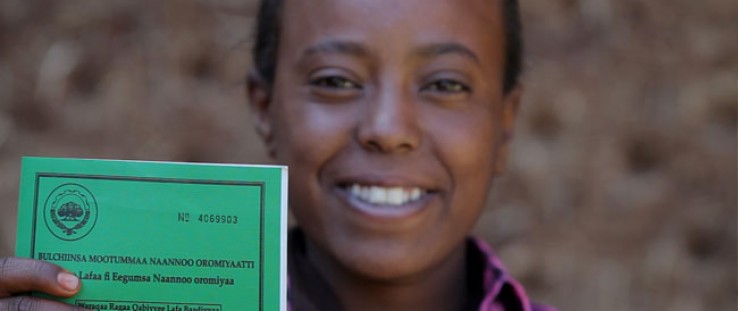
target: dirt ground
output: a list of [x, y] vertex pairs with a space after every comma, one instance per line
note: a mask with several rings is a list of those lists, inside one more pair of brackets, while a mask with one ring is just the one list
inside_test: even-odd
[[[570, 310], [736, 310], [737, 262], [736, 250], [738, 75], [738, 3], [732, 0], [675, 1], [597, 0], [531, 0], [522, 2], [528, 54], [525, 82], [526, 92], [507, 174], [495, 184], [490, 203], [475, 232], [492, 243], [514, 275], [523, 282], [536, 300]], [[0, 256], [13, 254], [20, 157], [26, 155], [156, 160], [256, 163], [268, 161], [253, 132], [243, 90], [243, 78], [248, 69], [254, 1], [114, 1], [0, 0]]]

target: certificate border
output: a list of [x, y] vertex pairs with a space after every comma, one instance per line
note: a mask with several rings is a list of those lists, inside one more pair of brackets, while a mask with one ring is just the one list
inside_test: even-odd
[[227, 180], [216, 180], [200, 179], [178, 178], [146, 177], [124, 176], [101, 175], [79, 174], [49, 173], [43, 173], [37, 172], [35, 176], [33, 211], [31, 237], [30, 258], [35, 259], [35, 246], [39, 188], [40, 180], [45, 177], [50, 178], [86, 179], [101, 180], [126, 181], [168, 183], [218, 185], [243, 186], [256, 186], [260, 188], [260, 226], [259, 230], [260, 234], [259, 241], [259, 310], [263, 310], [263, 293], [264, 257], [264, 220], [265, 182], [254, 182]]

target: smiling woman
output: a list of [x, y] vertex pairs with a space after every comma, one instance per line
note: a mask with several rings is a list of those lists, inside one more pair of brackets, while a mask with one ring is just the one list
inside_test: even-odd
[[[499, 104], [499, 96], [480, 95], [479, 77], [472, 72], [499, 56], [485, 55], [466, 38], [474, 33], [497, 37], [497, 4], [501, 5], [504, 67], [499, 68], [504, 94], [514, 94], [520, 57], [513, 0], [454, 1], [444, 5], [437, 1], [365, 1], [381, 6], [346, 16], [346, 4], [358, 8], [361, 1], [265, 1], [259, 31], [252, 31], [258, 0], [228, 1], [109, 1], [1, 0], [0, 5], [0, 203], [0, 309], [36, 306], [38, 310], [65, 310], [54, 302], [16, 294], [35, 290], [66, 297], [89, 285], [50, 263], [11, 259], [16, 234], [19, 158], [25, 155], [232, 163], [267, 162], [261, 141], [252, 129], [242, 87], [244, 75], [254, 63], [253, 79], [267, 87], [271, 133], [270, 148], [276, 159], [324, 166], [315, 170], [327, 202], [320, 206], [309, 200], [292, 201], [292, 209], [300, 212], [300, 231], [293, 232], [290, 267], [290, 300], [295, 310], [311, 305], [349, 308], [346, 295], [356, 296], [352, 279], [370, 289], [359, 289], [377, 303], [399, 299], [436, 301], [469, 298], [471, 309], [492, 304], [484, 291], [509, 281], [495, 276], [497, 264], [477, 241], [455, 236], [467, 251], [459, 261], [456, 249], [444, 254], [451, 238], [423, 229], [432, 241], [415, 239], [425, 258], [410, 257], [425, 272], [429, 262], [462, 262], [464, 266], [446, 274], [460, 279], [444, 282], [457, 288], [421, 287], [429, 292], [387, 290], [390, 269], [408, 271], [404, 262], [381, 258], [402, 255], [378, 234], [401, 236], [418, 229], [405, 222], [393, 227], [374, 213], [406, 213], [420, 199], [435, 207], [465, 182], [458, 179], [458, 156], [449, 162], [448, 139], [440, 140], [436, 131], [462, 130], [473, 125], [452, 126], [477, 98], [486, 97], [490, 106]], [[735, 1], [532, 0], [520, 2], [528, 49], [524, 93], [504, 178], [497, 178], [472, 235], [485, 238], [534, 300], [550, 303], [563, 310], [736, 310], [737, 121], [736, 84], [738, 69]], [[305, 58], [305, 49], [328, 41], [360, 44], [366, 54], [348, 58], [348, 51], [316, 52], [298, 75], [293, 53]], [[389, 139], [366, 139], [373, 123], [377, 132], [406, 132], [405, 145], [392, 153], [378, 151]], [[430, 44], [455, 44], [473, 52], [481, 65], [457, 52], [434, 51], [423, 57], [415, 52]], [[429, 12], [440, 6], [465, 17], [452, 23]], [[305, 27], [309, 42], [292, 52], [295, 29]], [[354, 22], [370, 26], [382, 38], [362, 38], [371, 32], [343, 26]], [[308, 189], [292, 200], [313, 198], [315, 186], [297, 184], [293, 191]], [[322, 40], [314, 40], [315, 29], [329, 17], [332, 23]], [[340, 136], [336, 124], [352, 120], [353, 137]], [[428, 159], [417, 154], [428, 149], [441, 161], [442, 173]], [[395, 171], [411, 181], [380, 183]], [[287, 118], [283, 111], [295, 111], [300, 98], [305, 114]], [[459, 223], [460, 214], [444, 209], [449, 222]], [[410, 47], [398, 50], [396, 39], [402, 34]], [[193, 219], [209, 223], [218, 215], [202, 214]], [[253, 63], [249, 45], [254, 35], [258, 45]], [[337, 137], [345, 138], [343, 152], [334, 152]], [[358, 150], [344, 147], [358, 144], [358, 134], [368, 142]], [[294, 18], [307, 4], [314, 6], [300, 20]], [[488, 20], [490, 27], [460, 27]], [[394, 283], [414, 285], [412, 276]], [[452, 37], [437, 37], [439, 31], [453, 31]], [[381, 176], [352, 176], [370, 170]], [[332, 159], [314, 160], [324, 150]], [[363, 261], [377, 265], [356, 271]], [[412, 18], [419, 16], [429, 21], [422, 25]], [[468, 146], [469, 156], [483, 152]], [[424, 221], [433, 213], [421, 208]], [[385, 104], [393, 98], [406, 105]], [[499, 158], [507, 144], [500, 140]], [[400, 112], [385, 114], [387, 106]], [[287, 136], [289, 129], [305, 131]], [[401, 26], [402, 14], [411, 18]], [[334, 209], [345, 205], [344, 215]], [[466, 212], [479, 208], [469, 203]]]
[[[257, 70], [250, 75], [249, 91], [259, 133], [273, 158], [290, 167], [290, 206], [299, 224], [290, 239], [290, 306], [296, 310], [448, 310], [471, 309], [494, 310], [532, 310], [520, 284], [508, 277], [484, 243], [466, 238], [487, 201], [487, 192], [495, 176], [502, 172], [520, 96], [516, 81], [518, 72], [508, 73], [508, 68], [519, 68], [519, 55], [508, 57], [511, 42], [519, 42], [517, 30], [505, 29], [509, 19], [518, 20], [514, 2], [429, 0], [408, 1], [265, 1], [262, 5], [255, 56]], [[521, 53], [518, 45], [512, 53]]]

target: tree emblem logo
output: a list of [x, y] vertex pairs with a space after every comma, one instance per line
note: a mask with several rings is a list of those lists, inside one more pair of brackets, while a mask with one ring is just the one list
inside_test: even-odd
[[61, 240], [70, 241], [78, 240], [86, 236], [93, 228], [97, 219], [97, 204], [95, 199], [91, 192], [82, 185], [72, 183], [68, 183], [60, 186], [53, 190], [46, 200], [45, 209], [45, 218], [46, 225], [51, 233]]

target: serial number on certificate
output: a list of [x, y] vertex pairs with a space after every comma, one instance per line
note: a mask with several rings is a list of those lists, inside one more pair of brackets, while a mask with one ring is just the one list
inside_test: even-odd
[[198, 222], [204, 223], [221, 224], [238, 224], [238, 216], [234, 215], [207, 214], [198, 214], [200, 215], [196, 218]]
[[184, 213], [178, 213], [177, 218], [178, 222], [187, 223], [194, 222], [206, 224], [214, 224], [231, 225], [235, 225], [239, 223], [239, 218], [237, 215], [219, 214], [210, 214], [206, 213], [200, 214], [193, 214], [194, 217], [190, 217], [190, 213], [182, 212]]

